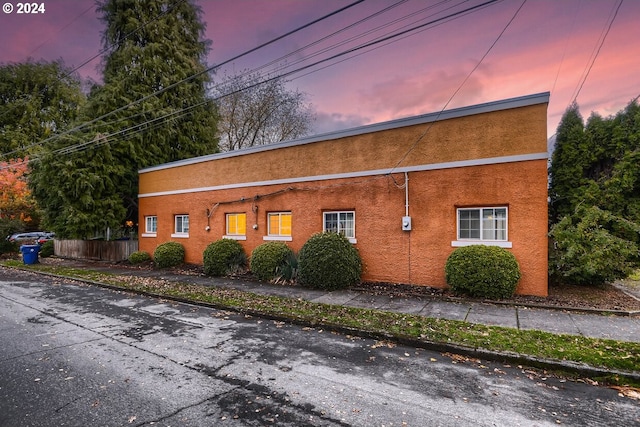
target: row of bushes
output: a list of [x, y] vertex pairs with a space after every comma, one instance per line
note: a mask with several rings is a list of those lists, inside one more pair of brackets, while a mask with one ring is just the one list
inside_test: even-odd
[[[344, 236], [334, 233], [319, 233], [312, 236], [303, 246], [297, 256], [284, 242], [267, 242], [254, 249], [249, 262], [242, 246], [239, 242], [229, 239], [220, 239], [208, 245], [203, 254], [204, 274], [211, 276], [222, 276], [235, 273], [248, 266], [255, 277], [261, 280], [285, 283], [295, 282], [308, 287], [327, 290], [343, 289], [358, 283], [362, 272], [362, 262], [357, 250]], [[445, 268], [445, 274], [447, 282], [455, 293], [486, 298], [506, 298], [513, 295], [520, 277], [519, 266], [513, 254], [499, 247], [476, 245], [456, 249], [448, 258]], [[185, 253], [183, 245], [176, 242], [168, 242], [157, 246], [152, 259], [159, 268], [178, 266], [184, 262]], [[136, 252], [129, 259], [133, 264], [152, 260], [147, 252]]]
[[[222, 276], [235, 273], [248, 265], [252, 273], [260, 280], [280, 282], [296, 282], [308, 287], [329, 290], [346, 288], [359, 282], [362, 271], [362, 262], [357, 249], [342, 235], [334, 233], [319, 233], [312, 236], [303, 246], [297, 256], [284, 242], [266, 242], [253, 250], [249, 263], [241, 243], [231, 239], [221, 239], [209, 244], [203, 253], [204, 274], [211, 276]], [[158, 268], [176, 267], [184, 262], [185, 253], [183, 245], [177, 242], [167, 242], [157, 246], [152, 258]], [[135, 252], [129, 258], [130, 262], [135, 264], [151, 261], [151, 256], [145, 252]]]

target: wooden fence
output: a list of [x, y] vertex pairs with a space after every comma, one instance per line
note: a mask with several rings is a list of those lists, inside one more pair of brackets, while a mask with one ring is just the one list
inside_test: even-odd
[[63, 258], [96, 260], [117, 262], [127, 260], [130, 255], [138, 250], [138, 240], [101, 241], [97, 240], [93, 241], [81, 240], [62, 240], [54, 239], [54, 254]]

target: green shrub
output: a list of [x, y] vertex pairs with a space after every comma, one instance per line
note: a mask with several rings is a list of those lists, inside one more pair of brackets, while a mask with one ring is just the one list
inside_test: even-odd
[[473, 245], [455, 249], [448, 258], [445, 267], [445, 273], [446, 281], [455, 293], [464, 294], [474, 297], [497, 299], [511, 297], [515, 291], [516, 287], [521, 275], [518, 263], [514, 255], [505, 249], [495, 246]]
[[246, 255], [242, 246], [238, 241], [231, 239], [220, 239], [208, 245], [203, 254], [204, 274], [212, 276], [222, 276], [230, 273], [234, 273], [246, 264]]
[[293, 251], [285, 258], [283, 263], [276, 268], [276, 272], [274, 280], [275, 283], [293, 283], [296, 281], [299, 268], [298, 258]]
[[50, 240], [45, 242], [41, 245], [39, 255], [44, 258], [46, 258], [54, 255], [54, 244], [53, 240]]
[[0, 216], [0, 254], [9, 253], [18, 253], [20, 244], [15, 242], [9, 242], [7, 239], [9, 236], [15, 233], [23, 232], [25, 226], [24, 222], [18, 219], [8, 219]]
[[343, 289], [355, 284], [359, 283], [362, 272], [362, 264], [360, 256], [357, 250], [344, 235], [326, 232], [313, 235], [303, 246], [299, 252], [298, 267], [298, 281], [303, 285], [314, 288], [328, 290]]
[[151, 260], [151, 257], [149, 253], [145, 251], [135, 251], [137, 252], [133, 252], [128, 258], [128, 261], [132, 264], [141, 264], [147, 262]]
[[246, 273], [249, 262], [247, 256], [244, 251], [235, 255], [231, 258], [227, 272], [228, 275], [234, 275]]
[[0, 254], [11, 253], [17, 253], [19, 250], [18, 244], [14, 242], [11, 242], [5, 239], [1, 239], [0, 242]]
[[575, 214], [564, 218], [552, 227], [550, 235], [554, 243], [550, 250], [549, 273], [553, 282], [581, 285], [599, 285], [627, 277], [640, 265], [638, 238], [640, 231], [639, 225], [593, 206], [577, 209]]
[[271, 242], [263, 243], [254, 249], [251, 256], [250, 268], [252, 273], [260, 280], [271, 280], [275, 278], [277, 273], [278, 268], [284, 265], [288, 258], [293, 252], [284, 242], [273, 241]]
[[160, 268], [165, 268], [177, 266], [183, 264], [185, 256], [185, 250], [183, 245], [177, 242], [166, 242], [161, 244], [155, 249], [153, 257], [156, 266]]

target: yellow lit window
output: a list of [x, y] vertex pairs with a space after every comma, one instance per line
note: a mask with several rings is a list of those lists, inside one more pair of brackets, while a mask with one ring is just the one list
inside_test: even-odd
[[226, 235], [246, 235], [246, 213], [238, 213], [234, 214], [226, 214], [226, 229], [227, 227]]
[[291, 212], [279, 212], [275, 213], [268, 213], [268, 236], [291, 236], [292, 222], [292, 217]]

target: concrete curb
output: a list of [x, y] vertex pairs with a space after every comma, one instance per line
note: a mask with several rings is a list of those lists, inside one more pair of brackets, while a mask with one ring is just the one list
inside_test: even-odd
[[540, 358], [533, 356], [516, 353], [495, 351], [478, 348], [465, 347], [461, 345], [417, 339], [410, 337], [370, 330], [354, 328], [328, 322], [316, 321], [311, 321], [290, 316], [269, 314], [248, 308], [196, 301], [192, 300], [128, 288], [91, 280], [26, 269], [4, 266], [6, 267], [61, 279], [76, 281], [104, 288], [173, 301], [210, 308], [229, 311], [276, 321], [284, 321], [301, 326], [320, 327], [335, 332], [380, 340], [382, 339], [417, 348], [421, 348], [438, 352], [453, 352], [464, 356], [533, 367], [553, 371], [567, 372], [586, 377], [600, 377], [615, 376], [636, 382], [640, 382], [640, 372], [630, 372], [596, 367], [576, 362]]

